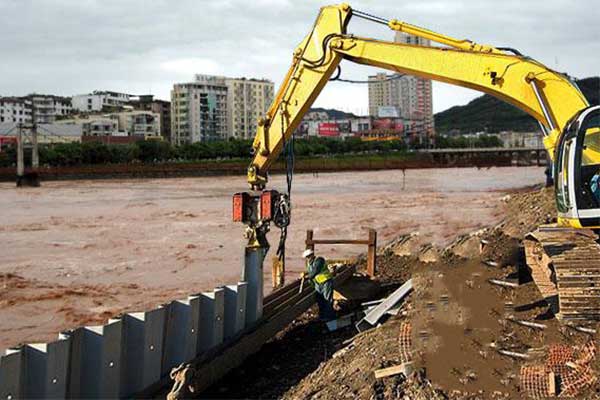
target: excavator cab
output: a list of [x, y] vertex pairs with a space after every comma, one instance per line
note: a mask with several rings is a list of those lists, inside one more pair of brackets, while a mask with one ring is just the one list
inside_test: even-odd
[[559, 224], [579, 228], [587, 228], [600, 229], [600, 106], [587, 108], [574, 117], [568, 125], [566, 130], [559, 142], [554, 166], [555, 174], [556, 203], [559, 216]]

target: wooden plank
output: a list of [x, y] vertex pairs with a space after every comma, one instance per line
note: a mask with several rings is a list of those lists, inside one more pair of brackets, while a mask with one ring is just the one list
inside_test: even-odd
[[307, 240], [306, 243], [309, 245], [324, 244], [339, 244], [360, 245], [369, 245], [371, 242], [368, 240], [345, 239], [320, 239], [318, 240], [314, 239], [310, 241]]
[[548, 375], [548, 394], [551, 396], [555, 396], [556, 394], [556, 381], [555, 376], [553, 372], [550, 372]]
[[412, 362], [404, 363], [390, 367], [376, 370], [374, 371], [375, 379], [380, 379], [385, 377], [394, 376], [400, 374], [409, 375], [412, 371]]

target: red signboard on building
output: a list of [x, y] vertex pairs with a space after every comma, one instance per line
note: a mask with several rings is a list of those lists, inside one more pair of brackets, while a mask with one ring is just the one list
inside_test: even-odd
[[404, 126], [401, 119], [383, 118], [378, 119], [374, 119], [372, 123], [372, 130], [388, 130], [400, 132], [404, 131]]
[[3, 147], [5, 147], [11, 145], [16, 145], [16, 137], [6, 136], [0, 136], [0, 152], [2, 151]]
[[319, 136], [340, 136], [340, 131], [339, 127], [337, 123], [329, 122], [322, 122], [324, 123], [319, 123], [318, 128], [318, 132]]

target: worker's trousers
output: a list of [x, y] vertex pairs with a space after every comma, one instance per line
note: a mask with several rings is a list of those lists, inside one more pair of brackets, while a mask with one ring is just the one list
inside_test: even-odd
[[314, 282], [314, 286], [316, 293], [316, 297], [319, 308], [319, 316], [320, 320], [325, 321], [329, 321], [335, 319], [336, 315], [333, 306], [333, 280], [330, 279], [321, 284]]

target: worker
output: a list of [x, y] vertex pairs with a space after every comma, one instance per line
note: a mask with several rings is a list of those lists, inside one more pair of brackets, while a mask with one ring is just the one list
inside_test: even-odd
[[306, 260], [306, 271], [302, 275], [303, 278], [307, 278], [312, 281], [316, 294], [317, 301], [319, 308], [319, 318], [323, 321], [329, 321], [335, 318], [335, 311], [333, 307], [333, 283], [332, 276], [323, 257], [316, 257], [313, 249], [308, 249], [304, 251], [303, 256]]

